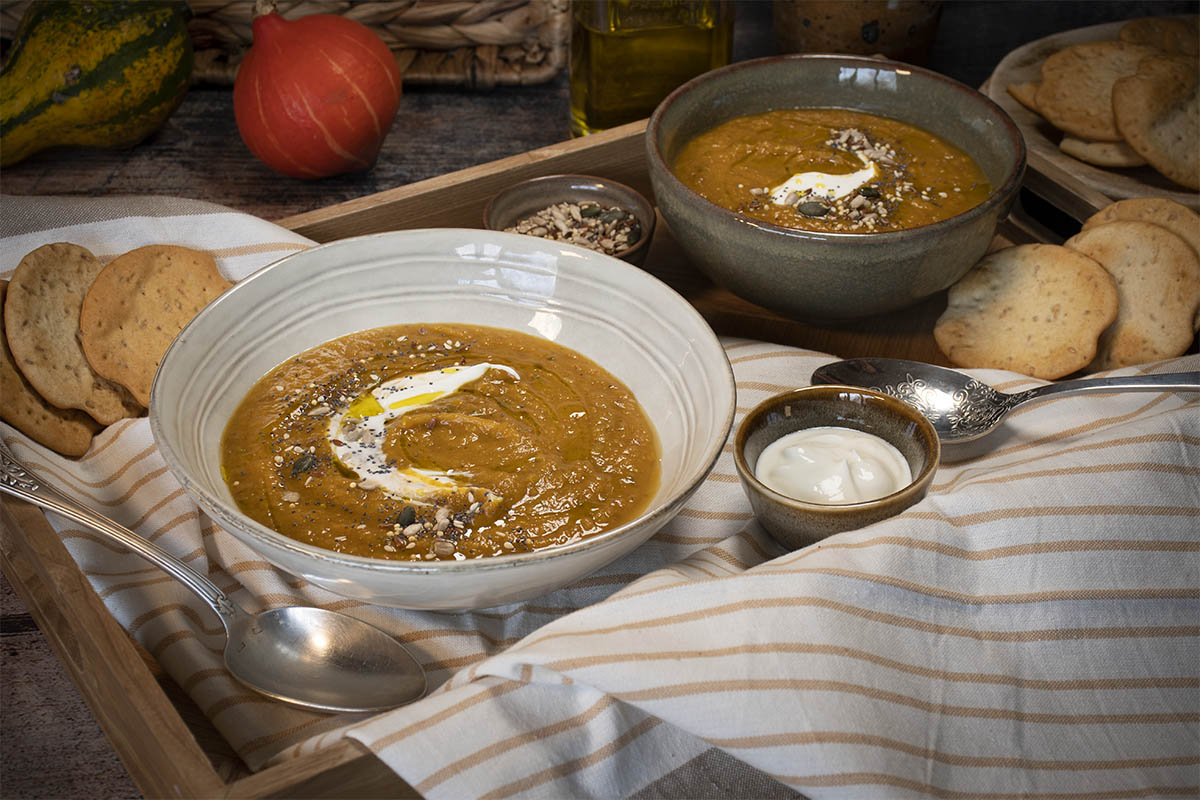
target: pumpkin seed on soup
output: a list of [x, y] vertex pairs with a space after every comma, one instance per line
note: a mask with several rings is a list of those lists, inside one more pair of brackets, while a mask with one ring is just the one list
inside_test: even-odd
[[410, 505], [406, 505], [399, 513], [396, 520], [396, 524], [404, 528], [414, 523], [416, 518], [416, 513], [414, 508]]
[[306, 452], [297, 458], [292, 464], [291, 475], [294, 478], [304, 473], [312, 470], [317, 464], [318, 460], [315, 454]]

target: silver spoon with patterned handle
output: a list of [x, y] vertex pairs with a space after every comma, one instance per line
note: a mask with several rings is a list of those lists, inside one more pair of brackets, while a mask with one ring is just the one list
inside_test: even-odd
[[993, 430], [1018, 405], [1064, 394], [1128, 391], [1200, 391], [1200, 372], [1184, 372], [1124, 377], [1094, 378], [1062, 381], [1011, 394], [1001, 392], [969, 376], [951, 369], [920, 362], [886, 358], [858, 358], [823, 365], [813, 372], [812, 383], [845, 385], [876, 390], [904, 400], [919, 410], [931, 421], [943, 443], [961, 443], [982, 437]]
[[224, 652], [225, 666], [234, 677], [250, 688], [292, 706], [328, 713], [381, 711], [417, 700], [427, 689], [423, 668], [395, 638], [366, 622], [344, 614], [313, 607], [284, 607], [252, 615], [242, 610], [212, 582], [154, 544], [40, 482], [0, 442], [0, 491], [34, 504], [87, 527], [142, 556], [184, 584], [218, 614], [229, 638]]

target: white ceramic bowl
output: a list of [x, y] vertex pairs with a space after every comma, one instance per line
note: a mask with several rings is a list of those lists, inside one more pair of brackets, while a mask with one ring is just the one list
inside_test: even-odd
[[[735, 392], [731, 368], [712, 330], [684, 299], [654, 277], [622, 261], [584, 249], [532, 237], [479, 230], [439, 229], [385, 233], [336, 241], [288, 256], [242, 281], [207, 307], [183, 330], [165, 354], [153, 384], [150, 408], [152, 431], [167, 464], [197, 503], [228, 531], [278, 567], [336, 593], [381, 605], [426, 609], [481, 608], [532, 598], [584, 576], [639, 546], [675, 514], [712, 468], [733, 424]], [[408, 563], [342, 555], [293, 540], [251, 520], [237, 509], [220, 475], [219, 444], [229, 417], [251, 386], [272, 368], [297, 353], [341, 335], [385, 325], [420, 322], [462, 322], [508, 328], [544, 337], [589, 356], [631, 388], [657, 430], [662, 452], [661, 486], [645, 511], [634, 521], [572, 544], [533, 553], [463, 561]]]

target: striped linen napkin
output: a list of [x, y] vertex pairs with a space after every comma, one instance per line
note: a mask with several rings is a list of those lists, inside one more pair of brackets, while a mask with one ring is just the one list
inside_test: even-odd
[[[347, 737], [362, 743], [426, 797], [812, 797], [1085, 798], [1195, 795], [1200, 789], [1200, 404], [1198, 395], [1129, 393], [1060, 398], [1021, 408], [981, 448], [948, 454], [926, 499], [897, 517], [793, 553], [780, 547], [756, 524], [737, 480], [729, 447], [683, 511], [643, 547], [586, 579], [526, 603], [468, 612], [407, 612], [344, 600], [272, 568], [221, 530], [191, 503], [158, 456], [145, 419], [120, 422], [103, 432], [80, 461], [58, 458], [4, 425], [2, 438], [36, 473], [201, 568], [248, 610], [299, 602], [348, 611], [397, 634], [429, 670], [431, 693], [413, 705], [371, 717], [307, 715], [241, 690], [221, 668], [222, 629], [216, 619], [173, 580], [79, 528], [49, 517], [113, 614], [189, 693], [252, 769], [284, 761]], [[308, 243], [276, 226], [208, 204], [159, 198], [67, 202], [8, 198], [0, 214], [0, 277], [8, 277], [23, 253], [49, 241], [74, 241], [106, 259], [150, 241], [210, 249], [231, 280]], [[760, 342], [724, 339], [737, 381], [739, 418], [763, 398], [798, 385], [831, 356]], [[1009, 392], [1039, 383], [1012, 373], [974, 369], [971, 374]], [[1113, 374], [1200, 370], [1200, 356], [1189, 356]]]

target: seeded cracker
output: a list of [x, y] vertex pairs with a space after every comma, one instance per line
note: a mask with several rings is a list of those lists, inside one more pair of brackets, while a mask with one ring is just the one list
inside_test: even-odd
[[1185, 353], [1193, 338], [1193, 323], [1200, 305], [1200, 259], [1183, 239], [1160, 226], [1145, 222], [1122, 220], [1086, 229], [1064, 244], [1098, 261], [1115, 279], [1119, 296], [1119, 313], [1113, 325], [1101, 335], [1093, 370], [1109, 369], [1178, 356]]
[[126, 390], [95, 373], [88, 364], [79, 343], [79, 311], [88, 288], [104, 265], [84, 247], [68, 243], [54, 243], [36, 249], [23, 258], [12, 276], [5, 305], [4, 322], [9, 345], [19, 369], [36, 391], [49, 403], [63, 409], [75, 408], [86, 412], [101, 425], [111, 424], [123, 418], [137, 416], [143, 411]]
[[[0, 310], [0, 397], [4, 397], [0, 409], [0, 418], [37, 442], [65, 456], [77, 457], [86, 453], [93, 437], [100, 426], [89, 415], [74, 409], [59, 409], [49, 404], [37, 393], [20, 372], [9, 348], [3, 327], [2, 314]], [[2, 309], [6, 296], [8, 281], [0, 281], [0, 309]]]
[[1110, 204], [1085, 221], [1083, 225], [1084, 230], [1119, 220], [1148, 222], [1164, 227], [1182, 238], [1200, 255], [1200, 215], [1182, 204], [1168, 198], [1156, 197], [1146, 197], [1121, 200]]
[[95, 372], [126, 387], [140, 403], [148, 406], [151, 384], [161, 358], [176, 335], [206, 305], [232, 285], [220, 275], [210, 254], [183, 247], [164, 245], [150, 245], [126, 253], [113, 260], [98, 274], [83, 300], [80, 321], [82, 349]]
[[1152, 17], [1132, 20], [1123, 25], [1117, 35], [1121, 41], [1155, 47], [1168, 54], [1197, 55], [1198, 50], [1196, 18], [1193, 16], [1187, 20], [1168, 17]]
[[1083, 162], [1103, 167], [1114, 167], [1119, 168], [1140, 166], [1146, 164], [1146, 160], [1125, 142], [1095, 142], [1083, 140], [1068, 134], [1060, 140], [1059, 149], [1064, 153]]
[[1172, 181], [1192, 189], [1200, 189], [1200, 101], [1198, 97], [1198, 68], [1196, 59], [1187, 57], [1153, 56], [1142, 61], [1133, 76], [1116, 81], [1112, 90], [1111, 103], [1117, 128], [1130, 146], [1146, 159], [1149, 164]]
[[1036, 113], [1040, 113], [1036, 101], [1036, 96], [1037, 92], [1040, 87], [1040, 83], [1036, 82], [1023, 82], [1025, 83], [1013, 84], [1006, 87], [1007, 92], [1015, 99], [1028, 109]]
[[1155, 48], [1118, 41], [1100, 41], [1072, 45], [1048, 57], [1041, 67], [1042, 83], [1036, 94], [1036, 104], [1041, 114], [1058, 129], [1084, 140], [1118, 142], [1124, 138], [1115, 124], [1112, 99], [1114, 85], [1119, 79], [1136, 74], [1140, 59], [1159, 53]]
[[1115, 282], [1100, 264], [1076, 251], [1056, 245], [1030, 244], [1001, 249], [985, 257], [949, 290], [949, 306], [935, 324], [934, 335], [940, 349], [952, 363], [960, 367], [1005, 369], [1044, 379], [1055, 379], [1083, 368], [1094, 359], [1099, 335], [1117, 317], [1118, 297]]

